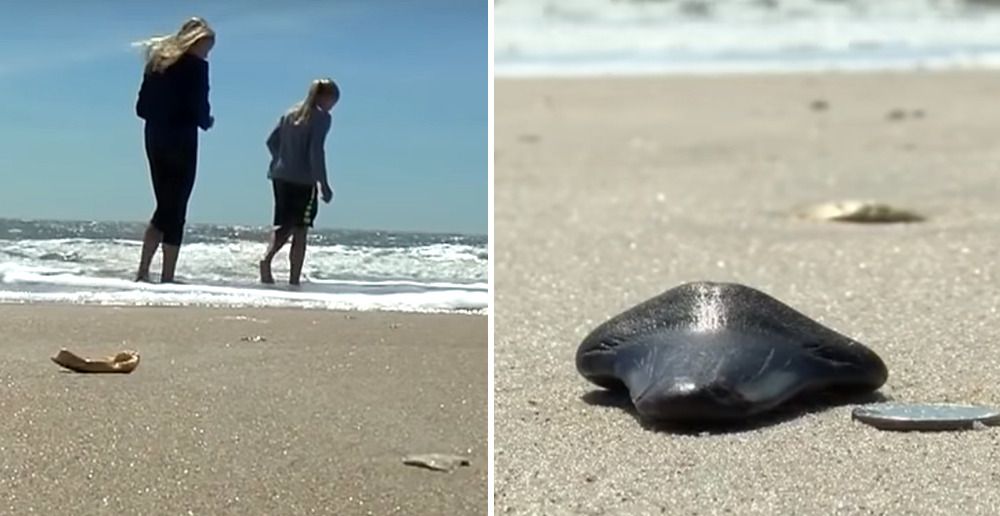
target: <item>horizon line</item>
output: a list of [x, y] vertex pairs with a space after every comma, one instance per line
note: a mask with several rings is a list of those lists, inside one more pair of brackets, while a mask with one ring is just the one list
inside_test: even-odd
[[[418, 230], [396, 229], [383, 229], [316, 226], [313, 230], [345, 231], [350, 232], [377, 232], [403, 234], [411, 234], [445, 236], [479, 237], [488, 239], [488, 233], [480, 233], [453, 231]], [[81, 219], [33, 218], [0, 216], [0, 221], [14, 221], [34, 223], [68, 222], [75, 223], [115, 223], [138, 224], [148, 224], [147, 220], [97, 219]], [[262, 225], [250, 224], [213, 222], [191, 222], [186, 226], [242, 226], [256, 228], [272, 228], [269, 224]]]

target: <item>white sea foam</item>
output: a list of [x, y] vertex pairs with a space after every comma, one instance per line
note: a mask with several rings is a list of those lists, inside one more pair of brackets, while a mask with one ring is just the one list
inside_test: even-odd
[[608, 0], [502, 0], [495, 9], [495, 72], [500, 76], [592, 75], [596, 74], [722, 72], [997, 67], [1000, 63], [1000, 15], [997, 10], [978, 8], [965, 2], [937, 0], [845, 0], [834, 2], [819, 0], [692, 0], [676, 2]]
[[[486, 282], [486, 257], [483, 249], [474, 246], [447, 244], [433, 244], [413, 247], [382, 247], [323, 245], [310, 245], [304, 270], [307, 275], [317, 278], [337, 278], [370, 280], [387, 279], [403, 279], [427, 282], [450, 282], [457, 283]], [[139, 241], [88, 239], [19, 240], [0, 240], [0, 261], [32, 266], [56, 267], [67, 272], [100, 276], [129, 276], [133, 271], [140, 245]], [[224, 242], [200, 242], [185, 245], [177, 277], [183, 281], [237, 281], [256, 275], [256, 264], [265, 249], [265, 243], [239, 240]], [[273, 260], [276, 274], [287, 273], [288, 246]]]
[[[0, 301], [56, 301], [80, 303], [260, 306], [289, 306], [336, 309], [437, 311], [485, 309], [489, 303], [486, 251], [477, 245], [439, 244], [392, 247], [372, 247], [357, 245], [310, 245], [301, 286], [287, 286], [288, 248], [276, 256], [273, 269], [278, 285], [269, 286], [258, 284], [257, 262], [264, 251], [264, 243], [250, 241], [196, 242], [184, 246], [176, 277], [182, 284], [149, 284], [132, 282], [140, 243], [132, 240], [72, 238], [68, 239], [0, 240]], [[158, 257], [153, 264], [153, 272], [159, 268]]]
[[285, 285], [264, 286], [248, 281], [238, 284], [215, 285], [207, 284], [161, 284], [139, 283], [119, 278], [85, 276], [65, 269], [21, 266], [7, 263], [0, 265], [0, 301], [28, 302], [45, 301], [123, 305], [187, 305], [220, 306], [293, 307], [333, 309], [423, 311], [485, 310], [490, 302], [487, 284], [422, 284], [418, 282], [309, 280], [296, 287]]

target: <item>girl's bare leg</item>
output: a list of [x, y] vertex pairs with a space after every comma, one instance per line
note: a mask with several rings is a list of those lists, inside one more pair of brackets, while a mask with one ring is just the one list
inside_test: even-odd
[[179, 253], [179, 246], [164, 244], [163, 246], [163, 257], [161, 279], [161, 283], [170, 283], [174, 282], [174, 276]]
[[143, 243], [141, 252], [140, 261], [136, 277], [136, 281], [149, 281], [149, 270], [152, 259], [156, 252], [159, 246], [163, 236], [162, 232], [155, 228], [152, 224], [148, 224], [144, 233]]
[[269, 240], [269, 244], [264, 256], [259, 262], [260, 278], [260, 282], [273, 285], [274, 281], [271, 269], [271, 265], [274, 257], [283, 247], [287, 242], [292, 232], [290, 228], [282, 227], [277, 227], [270, 233]]
[[290, 268], [289, 281], [290, 285], [299, 285], [306, 252], [306, 244], [308, 232], [308, 228], [295, 228], [293, 231], [292, 242], [289, 259], [290, 259]]

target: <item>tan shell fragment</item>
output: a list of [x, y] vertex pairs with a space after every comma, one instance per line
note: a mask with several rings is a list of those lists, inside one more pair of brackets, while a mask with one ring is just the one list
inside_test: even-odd
[[53, 362], [71, 371], [79, 373], [114, 373], [129, 374], [139, 365], [140, 357], [138, 352], [131, 350], [124, 350], [106, 358], [92, 359], [82, 357], [66, 349], [61, 349], [55, 356], [50, 357]]
[[800, 214], [804, 218], [819, 220], [841, 222], [868, 223], [888, 223], [917, 222], [927, 220], [924, 216], [912, 211], [887, 204], [871, 201], [847, 200], [828, 202], [814, 205], [809, 207]]

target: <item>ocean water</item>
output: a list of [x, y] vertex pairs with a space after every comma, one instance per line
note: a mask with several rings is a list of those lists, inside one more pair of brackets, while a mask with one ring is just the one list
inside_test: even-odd
[[[269, 286], [258, 283], [257, 263], [266, 247], [267, 228], [239, 226], [192, 225], [188, 228], [176, 275], [181, 284], [134, 283], [144, 223], [0, 220], [0, 302], [32, 302], [45, 301], [123, 305], [183, 305], [285, 307], [329, 309], [484, 312], [489, 305], [487, 236], [352, 231], [313, 229], [300, 287], [287, 285], [288, 247], [276, 256], [273, 269], [277, 284]], [[160, 264], [159, 252], [151, 270], [156, 280]]]
[[494, 59], [496, 77], [564, 76], [665, 73], [713, 73], [993, 68], [1000, 65], [1000, 1], [990, 0], [495, 0]]

